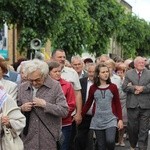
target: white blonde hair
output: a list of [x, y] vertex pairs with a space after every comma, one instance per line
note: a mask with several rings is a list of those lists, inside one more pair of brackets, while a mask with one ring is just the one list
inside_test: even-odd
[[83, 64], [84, 63], [82, 59], [79, 55], [75, 55], [77, 56], [72, 56], [71, 61], [72, 64], [74, 60], [78, 60], [79, 61]]
[[40, 74], [45, 76], [44, 77], [48, 76], [49, 72], [49, 68], [47, 63], [41, 60], [37, 59], [32, 59], [34, 60], [31, 60], [25, 63], [25, 66], [24, 64], [23, 69], [26, 74], [27, 75], [32, 73], [36, 71], [37, 70], [38, 70], [42, 73]]
[[144, 60], [144, 58], [140, 56], [137, 56], [134, 60], [134, 64], [137, 64], [139, 60], [145, 61]]

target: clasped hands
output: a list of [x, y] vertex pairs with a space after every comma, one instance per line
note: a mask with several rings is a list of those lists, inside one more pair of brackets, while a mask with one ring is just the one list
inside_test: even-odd
[[[139, 94], [142, 92], [143, 92], [144, 87], [142, 86], [135, 85], [134, 88], [135, 92], [134, 90], [134, 94], [138, 95]], [[127, 84], [129, 85], [127, 86], [133, 86], [131, 82]]]
[[141, 86], [134, 86], [135, 92], [133, 93], [137, 95], [140, 94], [142, 91], [143, 93], [143, 88], [145, 87]]
[[27, 112], [31, 111], [33, 107], [40, 107], [44, 108], [46, 105], [46, 101], [43, 99], [42, 99], [35, 97], [32, 102], [27, 102], [22, 105], [21, 108], [22, 111]]

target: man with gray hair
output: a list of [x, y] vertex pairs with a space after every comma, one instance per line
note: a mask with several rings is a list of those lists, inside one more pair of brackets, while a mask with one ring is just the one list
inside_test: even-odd
[[72, 56], [71, 60], [71, 64], [74, 70], [77, 72], [80, 79], [86, 77], [87, 77], [87, 73], [84, 69], [84, 63], [81, 57], [77, 55], [76, 56]]
[[22, 138], [24, 143], [25, 149], [26, 150], [32, 149], [37, 150], [51, 150], [49, 149], [55, 150], [57, 149], [56, 145], [56, 141], [59, 137], [59, 136], [61, 129], [61, 119], [62, 117], [66, 117], [68, 113], [68, 106], [64, 95], [61, 88], [60, 84], [49, 77], [49, 69], [47, 63], [43, 61], [36, 59], [32, 60], [31, 60], [25, 64], [24, 68], [26, 71], [27, 81], [21, 84], [18, 91], [18, 104], [26, 117], [26, 126], [23, 132]]
[[102, 55], [96, 58], [96, 64], [104, 63], [111, 58], [107, 55], [109, 54], [102, 54]]
[[[75, 140], [75, 146], [76, 150], [93, 150], [94, 148], [93, 131], [89, 129], [91, 121], [93, 115], [92, 114], [93, 104], [87, 113], [84, 117], [81, 123], [78, 127], [77, 134]], [[88, 98], [90, 86], [92, 85], [94, 81], [93, 82], [94, 75], [96, 64], [92, 63], [89, 63], [87, 69], [87, 71], [88, 77], [81, 78], [80, 81], [82, 89], [81, 90], [82, 98], [82, 102], [83, 106], [84, 106]]]
[[124, 82], [122, 87], [124, 92], [128, 93], [127, 94], [127, 99], [126, 104], [127, 108], [128, 126], [129, 141], [131, 146], [131, 150], [135, 150], [136, 144], [138, 143], [139, 150], [147, 150], [148, 138], [149, 125], [150, 111], [150, 71], [145, 68], [145, 60], [141, 57], [139, 56], [134, 59], [134, 67], [136, 68], [127, 71]]

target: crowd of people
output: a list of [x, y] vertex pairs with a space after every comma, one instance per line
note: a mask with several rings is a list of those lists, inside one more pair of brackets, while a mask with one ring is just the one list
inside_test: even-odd
[[[0, 150], [28, 150], [57, 150], [58, 148], [57, 142], [63, 134], [63, 141], [60, 150], [114, 150], [116, 146], [125, 147], [124, 134], [128, 135], [130, 146], [130, 150], [134, 150], [138, 146], [138, 150], [147, 150], [148, 142], [148, 134], [150, 126], [150, 76], [149, 63], [145, 57], [137, 56], [136, 58], [124, 60], [118, 56], [111, 58], [106, 54], [104, 54], [94, 60], [90, 58], [84, 59], [77, 55], [72, 57], [70, 60], [66, 60], [66, 55], [64, 50], [60, 49], [56, 49], [52, 53], [50, 60], [43, 60], [35, 59], [31, 60], [21, 59], [11, 66], [1, 56], [0, 61], [0, 119], [1, 123], [0, 132]], [[8, 140], [8, 132], [11, 140]]]

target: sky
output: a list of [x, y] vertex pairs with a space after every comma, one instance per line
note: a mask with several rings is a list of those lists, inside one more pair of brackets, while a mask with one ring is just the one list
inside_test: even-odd
[[132, 10], [134, 14], [135, 13], [139, 18], [142, 18], [149, 22], [150, 22], [150, 0], [124, 0], [127, 2], [132, 6]]

